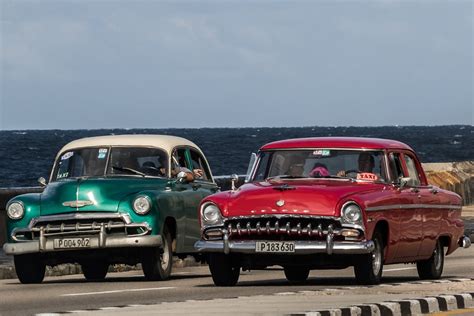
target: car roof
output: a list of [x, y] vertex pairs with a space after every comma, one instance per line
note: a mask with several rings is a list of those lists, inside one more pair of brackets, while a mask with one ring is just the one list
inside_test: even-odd
[[137, 134], [133, 135], [116, 135], [91, 137], [75, 140], [65, 145], [60, 151], [60, 153], [71, 149], [89, 147], [112, 146], [134, 146], [157, 147], [163, 149], [169, 153], [177, 146], [188, 146], [196, 148], [199, 150], [198, 146], [192, 142], [184, 138], [175, 136], [165, 135], [158, 135]]
[[310, 138], [301, 138], [282, 140], [269, 143], [261, 147], [260, 150], [282, 149], [305, 148], [330, 148], [371, 149], [403, 149], [413, 151], [413, 149], [407, 145], [401, 142], [395, 140], [375, 138], [351, 137], [314, 137]]

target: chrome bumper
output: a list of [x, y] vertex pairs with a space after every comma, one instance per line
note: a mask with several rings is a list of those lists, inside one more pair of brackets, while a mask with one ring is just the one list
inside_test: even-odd
[[[258, 254], [283, 254], [287, 255], [320, 254], [364, 254], [371, 253], [375, 247], [374, 241], [353, 242], [313, 241], [294, 241], [295, 245], [295, 251], [288, 253], [262, 253], [258, 252]], [[213, 241], [208, 241], [200, 240], [195, 243], [194, 247], [199, 252], [219, 252], [227, 254], [233, 253], [256, 254], [256, 241], [230, 241], [226, 239], [223, 240]]]
[[54, 248], [54, 238], [49, 238], [41, 240], [21, 242], [9, 243], [4, 244], [3, 249], [6, 254], [11, 255], [15, 255], [31, 253], [38, 253], [72, 251], [94, 249], [124, 248], [127, 247], [160, 247], [162, 244], [162, 240], [161, 236], [150, 235], [142, 236], [111, 236], [109, 235], [104, 238], [104, 236], [99, 236], [95, 235], [90, 237], [90, 245], [86, 248], [74, 248], [58, 249]]
[[471, 241], [469, 237], [467, 236], [462, 236], [459, 241], [459, 245], [463, 248], [469, 248], [471, 245]]

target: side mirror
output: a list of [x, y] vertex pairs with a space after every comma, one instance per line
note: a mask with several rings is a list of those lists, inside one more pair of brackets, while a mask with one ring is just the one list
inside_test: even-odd
[[400, 177], [399, 184], [399, 189], [401, 190], [406, 187], [410, 185], [412, 183], [412, 179], [409, 177], [402, 177], [401, 179]]
[[232, 174], [231, 177], [231, 187], [232, 191], [235, 191], [236, 189], [236, 182], [239, 180], [239, 176], [236, 174]]
[[45, 186], [47, 185], [46, 179], [43, 177], [39, 177], [41, 178], [37, 178], [39, 179], [37, 180], [40, 185], [44, 187]]
[[177, 182], [182, 183], [186, 183], [187, 181], [187, 173], [183, 171], [180, 171], [177, 175]]
[[250, 159], [248, 167], [246, 174], [245, 182], [248, 182], [250, 179], [250, 177], [255, 166], [256, 160], [257, 160], [257, 156], [256, 153], [252, 153]]

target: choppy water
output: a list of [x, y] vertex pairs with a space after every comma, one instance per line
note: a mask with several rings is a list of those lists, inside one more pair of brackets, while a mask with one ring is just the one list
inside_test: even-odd
[[85, 137], [116, 134], [163, 134], [180, 136], [191, 140], [201, 147], [208, 159], [214, 175], [221, 175], [235, 173], [245, 173], [251, 152], [257, 151], [260, 146], [271, 141], [289, 138], [325, 136], [352, 136], [385, 138], [398, 140], [408, 144], [415, 149], [423, 162], [436, 162], [474, 160], [474, 127], [469, 125], [451, 125], [428, 127], [424, 126], [350, 127], [312, 127], [290, 128], [213, 128], [191, 129], [147, 129], [67, 130], [52, 130], [0, 131], [0, 187], [29, 186], [36, 186], [38, 177], [43, 176], [47, 178], [54, 158], [58, 150], [65, 144], [72, 140]]

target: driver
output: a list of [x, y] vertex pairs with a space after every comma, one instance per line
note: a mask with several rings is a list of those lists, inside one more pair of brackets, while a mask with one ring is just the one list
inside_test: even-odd
[[[375, 165], [374, 157], [369, 153], [367, 152], [363, 152], [359, 155], [358, 162], [358, 173], [373, 173], [373, 169]], [[346, 170], [342, 170], [337, 173], [337, 176], [341, 176], [342, 177], [346, 176]]]

